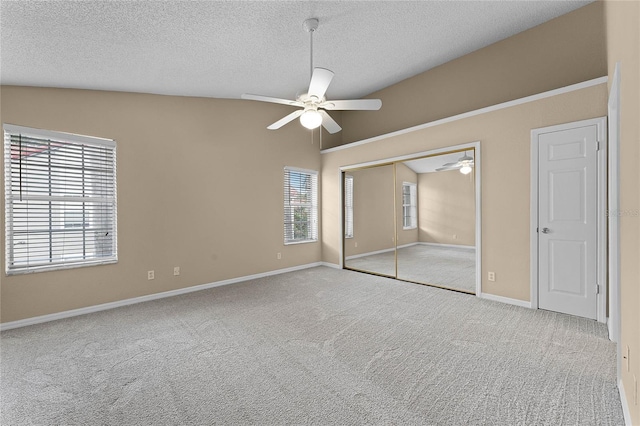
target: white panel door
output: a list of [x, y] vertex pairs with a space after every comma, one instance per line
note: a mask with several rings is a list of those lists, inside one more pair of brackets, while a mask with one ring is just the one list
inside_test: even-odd
[[597, 245], [597, 125], [592, 125], [538, 135], [539, 172], [538, 235], [539, 259], [538, 272], [539, 308], [593, 319], [597, 318]]

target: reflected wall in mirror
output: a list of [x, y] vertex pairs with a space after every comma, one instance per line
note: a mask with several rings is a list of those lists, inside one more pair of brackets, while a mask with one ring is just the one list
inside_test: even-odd
[[[474, 173], [462, 174], [460, 168], [467, 166], [473, 168], [472, 161], [475, 151], [469, 150], [465, 152], [456, 152], [407, 161], [397, 165], [397, 194], [401, 194], [396, 200], [396, 209], [402, 220], [397, 223], [398, 242], [397, 255], [397, 278], [409, 281], [440, 286], [472, 293], [476, 292], [475, 213], [475, 186]], [[415, 181], [415, 201], [413, 194]]]
[[344, 228], [345, 232], [344, 245], [344, 265], [348, 268], [392, 277], [396, 277], [395, 246], [394, 189], [394, 165], [390, 164], [348, 171], [343, 174], [344, 196]]

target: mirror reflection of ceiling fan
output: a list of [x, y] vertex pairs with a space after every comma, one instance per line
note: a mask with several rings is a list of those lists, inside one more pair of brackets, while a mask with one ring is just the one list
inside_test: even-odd
[[267, 127], [271, 130], [276, 130], [299, 117], [302, 125], [309, 129], [315, 129], [321, 125], [331, 134], [338, 132], [342, 129], [325, 110], [377, 110], [381, 108], [382, 102], [378, 99], [342, 100], [334, 100], [330, 101], [325, 98], [326, 91], [334, 75], [333, 71], [323, 68], [313, 68], [313, 33], [318, 27], [319, 19], [312, 18], [304, 21], [303, 26], [310, 34], [311, 60], [311, 79], [307, 93], [298, 96], [296, 100], [290, 100], [250, 94], [242, 94], [241, 99], [253, 100], [302, 107]]
[[436, 169], [437, 171], [460, 170], [461, 173], [466, 175], [471, 172], [474, 165], [474, 158], [467, 155], [466, 150], [464, 156], [460, 157], [457, 162], [447, 163], [441, 167]]

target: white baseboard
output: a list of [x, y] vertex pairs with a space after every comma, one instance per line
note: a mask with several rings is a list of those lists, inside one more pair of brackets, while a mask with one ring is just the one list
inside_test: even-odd
[[51, 321], [92, 313], [159, 299], [170, 297], [236, 283], [306, 269], [320, 266], [339, 267], [335, 265], [324, 262], [313, 263], [256, 274], [199, 285], [158, 293], [112, 302], [45, 315], [8, 322], [0, 324], [0, 331], [8, 330]]
[[480, 293], [478, 297], [485, 299], [499, 302], [509, 304], [527, 308], [531, 308], [531, 303], [527, 301], [523, 301], [518, 299], [514, 299], [501, 296], [494, 295], [486, 293]]
[[326, 262], [320, 262], [320, 266], [324, 266], [335, 269], [344, 269], [338, 264], [337, 264]]
[[436, 243], [420, 242], [419, 244], [423, 245], [445, 247], [454, 248], [475, 249], [475, 246], [463, 245], [448, 244]]
[[386, 249], [370, 252], [349, 256], [344, 259], [346, 260], [350, 260], [363, 257], [390, 252], [395, 251], [395, 246], [394, 248]]
[[419, 242], [416, 242], [412, 243], [406, 244], [398, 246], [396, 247], [399, 249], [406, 248], [422, 244]]
[[625, 424], [627, 426], [633, 426], [632, 424], [631, 417], [628, 404], [625, 393], [623, 384], [621, 380], [618, 380], [618, 388], [624, 416]]

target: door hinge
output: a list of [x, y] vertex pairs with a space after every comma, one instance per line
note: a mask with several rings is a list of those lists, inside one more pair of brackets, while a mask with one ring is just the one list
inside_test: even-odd
[[600, 143], [598, 140], [596, 143], [596, 151], [599, 151], [600, 149]]
[[596, 284], [596, 294], [600, 294], [600, 285]]

